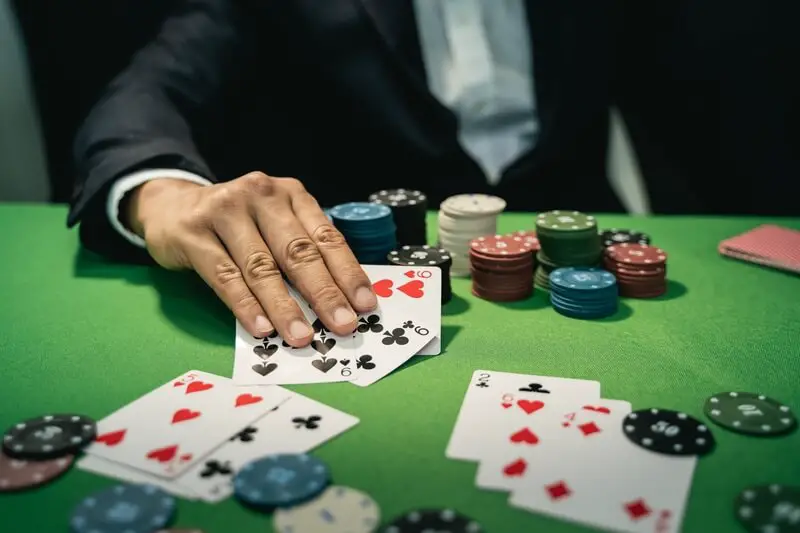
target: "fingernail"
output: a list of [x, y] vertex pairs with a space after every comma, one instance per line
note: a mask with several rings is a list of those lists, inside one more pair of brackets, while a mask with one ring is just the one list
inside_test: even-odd
[[356, 290], [355, 297], [355, 302], [358, 307], [368, 309], [372, 309], [377, 305], [377, 301], [375, 296], [373, 292], [367, 287], [361, 287]]
[[289, 328], [289, 332], [290, 336], [294, 339], [300, 339], [305, 338], [312, 334], [312, 330], [304, 321], [300, 320], [295, 320], [290, 324]]
[[346, 326], [351, 324], [355, 321], [356, 317], [354, 313], [350, 309], [343, 307], [338, 307], [333, 313], [333, 319], [336, 324], [342, 326]]
[[256, 332], [262, 336], [265, 336], [270, 334], [274, 331], [274, 327], [271, 323], [266, 317], [260, 315], [256, 317], [254, 325]]

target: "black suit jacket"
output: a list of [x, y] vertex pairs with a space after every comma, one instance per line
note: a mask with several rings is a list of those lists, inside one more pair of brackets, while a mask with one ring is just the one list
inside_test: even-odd
[[79, 132], [75, 147], [78, 177], [68, 222], [71, 226], [81, 220], [81, 240], [91, 249], [129, 259], [142, 254], [119, 237], [106, 220], [105, 205], [108, 188], [119, 176], [139, 169], [166, 167], [188, 170], [216, 181], [228, 180], [255, 169], [273, 175], [299, 177], [324, 206], [366, 198], [373, 191], [389, 187], [417, 188], [428, 193], [435, 208], [444, 197], [461, 192], [491, 192], [507, 199], [510, 211], [569, 207], [593, 212], [621, 209], [607, 182], [605, 170], [615, 14], [614, 2], [581, 0], [527, 0], [541, 134], [535, 148], [510, 167], [499, 186], [490, 187], [477, 166], [457, 144], [457, 119], [428, 92], [411, 0], [295, 0], [286, 3], [261, 0], [189, 0], [165, 25], [157, 39], [136, 55], [130, 67], [114, 80]]

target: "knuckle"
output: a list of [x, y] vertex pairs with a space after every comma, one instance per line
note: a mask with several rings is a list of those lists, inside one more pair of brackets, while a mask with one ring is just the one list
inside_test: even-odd
[[272, 255], [265, 251], [256, 251], [249, 254], [246, 260], [245, 268], [245, 272], [247, 279], [257, 282], [281, 277], [280, 270]]
[[287, 324], [294, 318], [302, 315], [301, 311], [293, 299], [287, 296], [288, 297], [279, 297], [271, 299], [270, 310], [270, 316], [280, 317], [281, 320], [285, 320]]
[[275, 178], [275, 181], [288, 190], [294, 193], [301, 193], [305, 192], [305, 188], [301, 181], [295, 178], [290, 177], [286, 178]]
[[260, 196], [269, 196], [275, 194], [276, 190], [274, 179], [262, 172], [256, 171], [244, 175], [241, 179], [242, 184], [251, 192]]
[[322, 260], [319, 250], [310, 237], [299, 237], [290, 241], [286, 247], [286, 257], [289, 268], [294, 269], [317, 262]]
[[237, 297], [231, 306], [231, 310], [239, 317], [249, 317], [249, 315], [257, 311], [260, 307], [259, 303], [252, 293], [247, 293]]
[[315, 307], [324, 308], [330, 308], [344, 304], [344, 297], [340, 290], [334, 286], [328, 285], [327, 284], [314, 291], [313, 295]]
[[[209, 193], [210, 200], [208, 208], [213, 213], [229, 213], [239, 208], [243, 205], [244, 196], [236, 188], [224, 186], [218, 187]], [[205, 210], [201, 207], [201, 211], [205, 215]]]
[[218, 263], [215, 267], [215, 273], [214, 271], [215, 280], [221, 288], [227, 288], [236, 283], [243, 281], [242, 273], [236, 264], [230, 261], [225, 261]]
[[347, 246], [346, 241], [342, 233], [330, 224], [326, 224], [318, 227], [315, 230], [312, 237], [318, 246], [333, 250], [341, 249]]

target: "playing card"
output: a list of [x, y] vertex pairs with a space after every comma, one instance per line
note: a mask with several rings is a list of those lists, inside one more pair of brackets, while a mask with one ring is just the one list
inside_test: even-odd
[[433, 338], [417, 355], [438, 355], [441, 351], [441, 292], [442, 288], [441, 270], [437, 267], [409, 267], [386, 265], [361, 265], [373, 284], [373, 288], [382, 307], [396, 310], [417, 321], [427, 325]]
[[199, 496], [188, 489], [177, 484], [173, 481], [151, 475], [128, 466], [121, 464], [96, 456], [85, 455], [75, 464], [78, 469], [119, 480], [125, 482], [137, 484], [148, 484], [156, 486], [173, 495], [188, 500], [197, 500]]
[[269, 454], [284, 453], [305, 453], [355, 426], [360, 421], [353, 416], [299, 394], [295, 394], [270, 413], [242, 429], [221, 446], [191, 468], [175, 482], [208, 502], [220, 502], [232, 494], [232, 478], [241, 467], [251, 461]]
[[475, 370], [461, 406], [446, 452], [447, 458], [469, 460], [479, 460], [487, 453], [498, 428], [501, 428], [511, 413], [518, 410], [528, 413], [534, 413], [543, 406], [542, 400], [547, 399], [549, 404], [575, 402], [580, 400], [588, 402], [597, 401], [600, 397], [600, 383], [595, 381], [490, 371], [484, 370]]
[[484, 489], [512, 491], [538, 474], [540, 465], [553, 459], [562, 460], [565, 449], [574, 449], [581, 453], [588, 453], [592, 446], [609, 433], [619, 433], [623, 419], [631, 410], [630, 402], [602, 399], [589, 403], [579, 402], [575, 404], [540, 400], [542, 407], [529, 414], [519, 409], [509, 414], [508, 419], [496, 433], [493, 442], [481, 460], [476, 477], [476, 485]]
[[286, 398], [287, 391], [279, 387], [236, 387], [229, 379], [199, 371], [190, 371], [147, 394], [99, 421], [96, 441], [86, 449], [86, 453], [129, 466], [160, 477], [175, 478], [207, 454], [228, 437], [266, 413]]
[[654, 453], [633, 443], [623, 434], [620, 422], [620, 430], [603, 432], [587, 446], [588, 439], [583, 441], [574, 439], [564, 445], [562, 455], [550, 456], [549, 461], [537, 461], [534, 473], [525, 484], [514, 491], [508, 502], [513, 506], [577, 522], [610, 531], [638, 533], [670, 533], [680, 531], [696, 461], [696, 456], [673, 456]]
[[723, 241], [719, 245], [718, 250], [723, 255], [741, 260], [784, 270], [800, 273], [800, 231], [779, 226], [766, 224], [758, 227], [745, 233]]

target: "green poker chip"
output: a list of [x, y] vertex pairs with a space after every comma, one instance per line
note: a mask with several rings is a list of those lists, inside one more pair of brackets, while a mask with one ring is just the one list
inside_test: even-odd
[[773, 484], [745, 488], [737, 497], [734, 503], [734, 512], [737, 519], [749, 533], [800, 533], [800, 487]]
[[794, 430], [797, 426], [797, 419], [788, 406], [764, 395], [745, 392], [726, 392], [712, 395], [705, 403], [705, 414], [715, 423], [730, 430], [746, 434], [767, 436], [785, 434]]
[[556, 210], [538, 214], [536, 221], [537, 231], [546, 230], [565, 232], [580, 232], [594, 229], [596, 234], [597, 223], [594, 217], [585, 214], [578, 211]]

